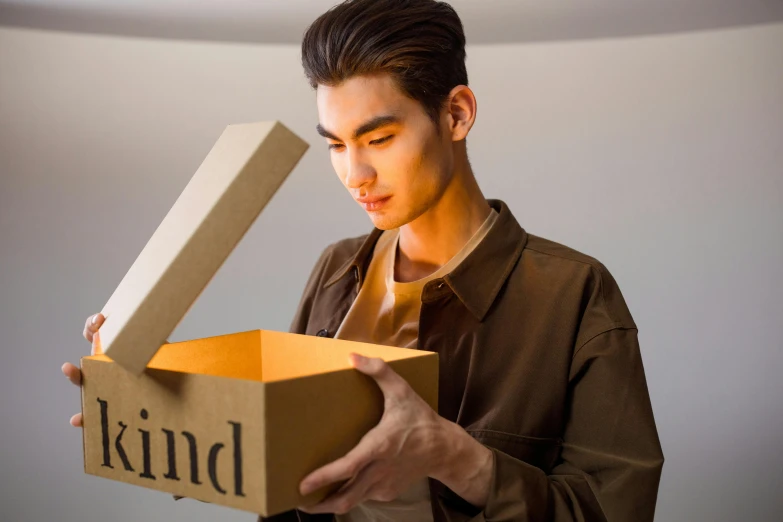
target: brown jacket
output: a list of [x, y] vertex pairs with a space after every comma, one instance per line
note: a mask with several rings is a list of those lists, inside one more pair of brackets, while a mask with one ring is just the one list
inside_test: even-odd
[[[419, 349], [437, 352], [440, 359], [439, 414], [463, 427], [470, 434], [494, 452], [495, 471], [487, 504], [483, 511], [469, 504], [436, 480], [429, 480], [435, 522], [480, 521], [528, 521], [643, 522], [653, 520], [663, 457], [651, 408], [637, 336], [637, 328], [618, 286], [606, 268], [595, 259], [564, 246], [525, 232], [502, 201], [489, 201], [500, 215], [486, 238], [451, 274], [428, 283], [423, 292], [419, 331]], [[374, 229], [368, 236], [340, 241], [327, 248], [316, 264], [291, 327], [291, 332], [333, 337], [361, 287], [379, 231]], [[261, 520], [270, 522], [333, 521], [333, 515], [311, 515], [295, 510]]]

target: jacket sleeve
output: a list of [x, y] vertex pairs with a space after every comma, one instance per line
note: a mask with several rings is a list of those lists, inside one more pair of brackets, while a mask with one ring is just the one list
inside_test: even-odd
[[647, 522], [653, 520], [660, 476], [664, 459], [654, 421], [635, 328], [613, 328], [591, 338], [575, 351], [569, 377], [569, 402], [561, 456], [549, 475], [540, 469], [491, 447], [495, 463], [489, 498], [482, 512], [470, 520], [476, 522], [526, 521], [535, 522], [621, 522], [630, 521]]
[[293, 319], [289, 328], [289, 333], [305, 334], [315, 299], [319, 290], [323, 283], [324, 273], [331, 255], [334, 245], [329, 245], [322, 253], [312, 270], [304, 289], [298, 306]]

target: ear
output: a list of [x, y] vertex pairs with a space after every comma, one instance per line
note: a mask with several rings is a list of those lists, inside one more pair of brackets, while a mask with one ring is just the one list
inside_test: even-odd
[[446, 103], [446, 110], [448, 123], [452, 141], [460, 141], [466, 138], [475, 121], [477, 109], [477, 103], [475, 95], [470, 88], [465, 85], [460, 85], [453, 88], [449, 94]]

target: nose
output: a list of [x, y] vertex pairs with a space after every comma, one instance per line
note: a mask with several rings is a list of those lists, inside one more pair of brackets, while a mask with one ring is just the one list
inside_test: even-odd
[[348, 159], [346, 167], [346, 173], [344, 181], [345, 186], [349, 189], [357, 189], [372, 182], [375, 177], [375, 172], [372, 166], [362, 159], [358, 151], [350, 151], [348, 154]]

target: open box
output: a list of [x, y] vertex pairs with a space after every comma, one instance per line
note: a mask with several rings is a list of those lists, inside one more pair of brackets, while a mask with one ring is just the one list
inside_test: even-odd
[[437, 411], [438, 357], [436, 353], [277, 332], [259, 330], [162, 345], [142, 375], [137, 377], [103, 355], [82, 357], [85, 473], [236, 508], [267, 516], [322, 500], [341, 485], [336, 484], [302, 497], [297, 490], [300, 482], [308, 473], [347, 454], [380, 419], [383, 412], [383, 395], [374, 380], [350, 367], [348, 355], [353, 352], [386, 360], [433, 409]]
[[333, 485], [302, 498], [297, 488], [308, 473], [348, 453], [381, 418], [384, 400], [376, 383], [350, 366], [348, 356], [352, 352], [385, 359], [433, 408], [437, 410], [438, 364], [435, 353], [268, 331], [253, 331], [170, 344], [165, 341], [308, 148], [306, 143], [278, 122], [254, 122], [227, 127], [101, 311], [106, 318], [100, 330], [99, 354], [81, 359], [84, 460], [86, 473], [237, 508], [268, 516], [322, 499], [340, 485]]

